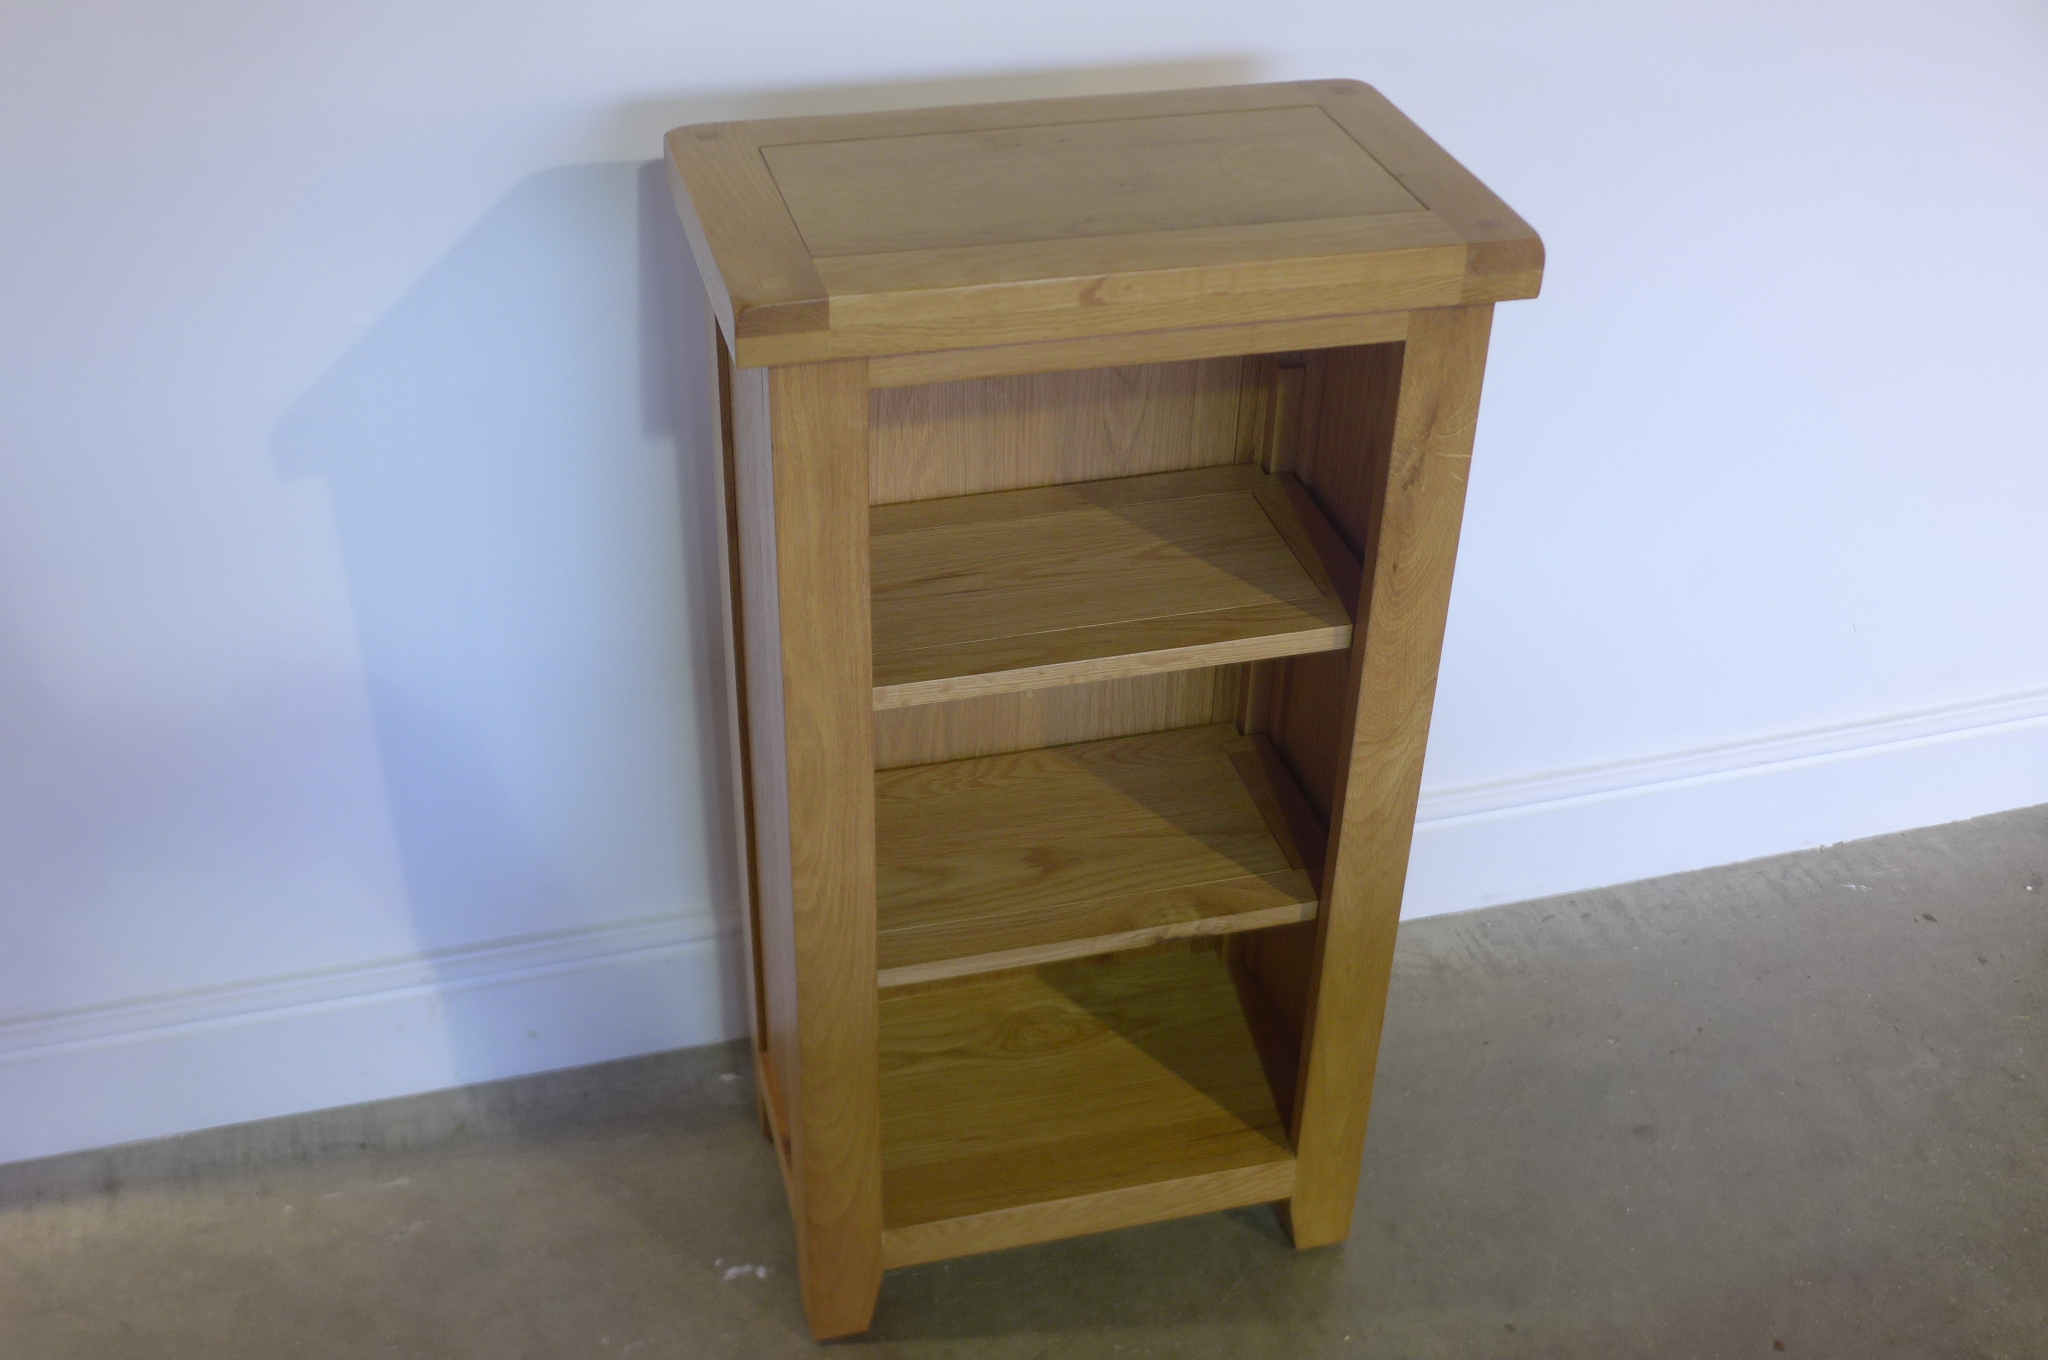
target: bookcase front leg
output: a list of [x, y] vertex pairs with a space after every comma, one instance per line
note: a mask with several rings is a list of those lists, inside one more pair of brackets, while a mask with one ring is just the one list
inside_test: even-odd
[[864, 360], [732, 372], [754, 809], [769, 1103], [777, 1122], [796, 1232], [802, 1292], [812, 1331], [819, 1339], [864, 1331], [870, 1322], [882, 1271], [868, 510], [867, 377]]
[[1310, 979], [1294, 1125], [1298, 1171], [1287, 1217], [1296, 1247], [1305, 1248], [1342, 1241], [1350, 1231], [1458, 538], [1491, 319], [1490, 305], [1411, 312], [1390, 447], [1383, 467], [1375, 469], [1357, 641], [1353, 647], [1345, 706], [1351, 717], [1334, 792], [1319, 927]]

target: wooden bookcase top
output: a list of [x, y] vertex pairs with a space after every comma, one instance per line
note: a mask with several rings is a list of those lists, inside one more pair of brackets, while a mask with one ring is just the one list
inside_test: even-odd
[[741, 368], [1301, 318], [1462, 305], [1535, 296], [1544, 258], [1537, 233], [1372, 88], [1354, 81], [1311, 81], [880, 113], [697, 125], [673, 130], [666, 141], [673, 189], [694, 253]]

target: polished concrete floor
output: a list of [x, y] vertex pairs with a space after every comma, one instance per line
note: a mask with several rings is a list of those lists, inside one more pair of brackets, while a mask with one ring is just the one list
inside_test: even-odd
[[[1415, 923], [1403, 930], [1354, 1238], [1345, 1247], [1293, 1254], [1267, 1209], [1246, 1210], [895, 1272], [886, 1279], [873, 1333], [833, 1349], [882, 1357], [1739, 1357], [2048, 1357], [2048, 807], [1695, 874]], [[244, 1357], [779, 1357], [814, 1353], [799, 1316], [781, 1191], [737, 1051], [721, 1046], [0, 1169], [0, 1356], [7, 1360], [240, 1360]]]

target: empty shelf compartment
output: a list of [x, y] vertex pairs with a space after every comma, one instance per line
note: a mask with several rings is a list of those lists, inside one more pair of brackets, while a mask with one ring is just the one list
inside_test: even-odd
[[1292, 476], [1233, 466], [873, 507], [871, 514], [874, 704], [885, 708], [1166, 670], [1344, 649], [1350, 643], [1358, 574], [1357, 561]]
[[1079, 961], [905, 989], [881, 996], [880, 1045], [885, 1265], [895, 1266], [1288, 1197], [1295, 1173], [1291, 1148], [1234, 981], [1219, 951], [1179, 945], [1146, 954]]
[[1233, 932], [1314, 918], [1322, 834], [1287, 772], [1261, 738], [1240, 736], [1230, 724], [1218, 724], [876, 773], [878, 968], [882, 987], [1132, 948], [1168, 939]]

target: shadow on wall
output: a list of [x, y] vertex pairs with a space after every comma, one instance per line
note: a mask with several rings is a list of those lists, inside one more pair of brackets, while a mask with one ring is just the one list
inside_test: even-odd
[[[279, 424], [273, 454], [281, 475], [326, 480], [347, 576], [414, 935], [422, 952], [590, 930], [626, 921], [728, 911], [736, 895], [724, 846], [721, 666], [711, 471], [697, 417], [706, 407], [705, 312], [659, 164], [615, 163], [546, 170], [518, 184]], [[448, 1012], [458, 1078], [504, 1074], [535, 1023], [474, 998]], [[622, 997], [618, 1016], [579, 1016], [571, 1051], [639, 1050], [647, 1033], [682, 1033], [676, 1019], [636, 1012], [645, 999]], [[737, 960], [727, 960], [727, 1029], [742, 1025]]]
[[[327, 482], [351, 596], [386, 789], [418, 948], [427, 953], [678, 916], [730, 922], [739, 898], [730, 809], [706, 303], [658, 160], [552, 168], [521, 181], [283, 419], [272, 450], [280, 475]], [[684, 122], [1218, 84], [1256, 78], [1252, 60], [1235, 59], [651, 101], [622, 108], [615, 125], [627, 141], [658, 152], [661, 132]], [[538, 1018], [580, 1028], [558, 1061], [525, 1046], [536, 1019], [472, 995], [446, 1015], [458, 1081], [645, 1050], [647, 1034], [690, 1034], [683, 1011], [703, 1012], [702, 999], [673, 998], [674, 1015], [651, 1013], [661, 999], [620, 995], [617, 1014]], [[745, 1030], [741, 946], [722, 933], [720, 1012], [728, 1035]]]

